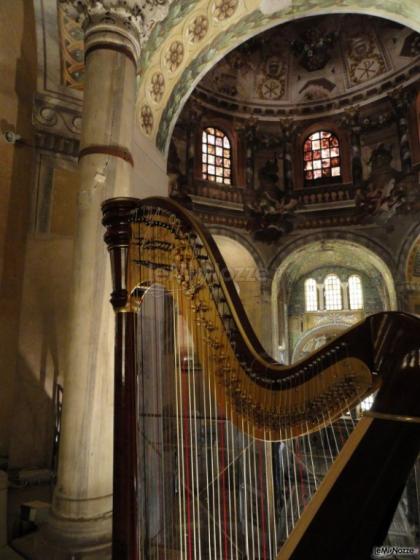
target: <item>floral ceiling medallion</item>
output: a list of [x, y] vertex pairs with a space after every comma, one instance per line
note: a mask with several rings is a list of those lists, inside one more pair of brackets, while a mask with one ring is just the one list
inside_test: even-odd
[[165, 59], [166, 64], [170, 71], [174, 72], [178, 69], [182, 62], [184, 57], [184, 47], [182, 42], [178, 41], [174, 41], [170, 46], [166, 54]]
[[215, 0], [213, 7], [213, 11], [215, 18], [219, 21], [223, 21], [231, 17], [235, 12], [237, 8], [238, 4], [238, 0]]
[[140, 123], [142, 128], [147, 135], [151, 135], [153, 128], [154, 123], [153, 114], [151, 108], [147, 105], [143, 105], [141, 109], [140, 116]]
[[198, 15], [192, 22], [188, 28], [188, 32], [189, 40], [193, 43], [198, 43], [204, 38], [207, 33], [209, 26], [209, 22], [207, 16], [203, 15]]

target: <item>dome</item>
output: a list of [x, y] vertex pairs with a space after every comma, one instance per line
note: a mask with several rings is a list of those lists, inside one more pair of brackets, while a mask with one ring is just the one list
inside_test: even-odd
[[384, 96], [402, 83], [406, 84], [418, 78], [420, 66], [420, 35], [406, 27], [381, 18], [350, 14], [311, 17], [293, 21], [271, 29], [245, 42], [217, 63], [198, 85], [196, 95], [217, 109], [255, 115], [260, 117], [299, 116], [305, 117], [309, 115], [341, 110], [347, 106], [358, 104], [363, 105]]

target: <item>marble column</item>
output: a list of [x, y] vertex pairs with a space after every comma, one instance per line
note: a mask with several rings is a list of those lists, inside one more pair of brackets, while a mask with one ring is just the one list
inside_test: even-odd
[[348, 288], [348, 282], [342, 280], [341, 285], [342, 295], [343, 309], [347, 310], [350, 309], [349, 295]]
[[109, 263], [103, 240], [104, 231], [101, 222], [101, 202], [110, 197], [131, 195], [133, 160], [131, 153], [135, 104], [137, 63], [140, 50], [140, 32], [141, 16], [138, 6], [129, 2], [74, 2], [65, 4], [70, 11], [76, 5], [85, 31], [85, 53], [84, 106], [79, 159], [80, 185], [77, 230], [75, 242], [71, 319], [68, 331], [69, 344], [66, 363], [62, 422], [57, 483], [53, 499], [52, 512], [45, 534], [46, 540], [64, 553], [47, 557], [55, 558], [92, 557], [92, 551], [96, 551], [99, 558], [110, 558], [112, 499], [113, 397], [113, 313], [109, 300], [111, 289]]

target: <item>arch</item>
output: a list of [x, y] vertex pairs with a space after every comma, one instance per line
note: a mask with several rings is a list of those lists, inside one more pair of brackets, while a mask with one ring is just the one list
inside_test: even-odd
[[302, 353], [306, 345], [313, 339], [317, 337], [326, 336], [326, 337], [333, 336], [337, 336], [347, 329], [349, 328], [349, 324], [343, 321], [343, 322], [328, 323], [317, 326], [305, 332], [302, 336], [297, 342], [294, 349], [292, 354], [291, 363], [295, 362], [303, 357]]
[[241, 288], [246, 283], [260, 286], [259, 268], [251, 252], [243, 245], [238, 241], [231, 237], [219, 234], [213, 234], [213, 238], [217, 245], [221, 253], [233, 280]]
[[207, 228], [213, 236], [217, 236], [217, 235], [229, 238], [236, 241], [246, 249], [252, 256], [259, 270], [261, 280], [265, 281], [267, 277], [267, 268], [262, 256], [250, 239], [240, 231], [234, 231], [228, 227], [221, 225], [208, 225]]
[[263, 314], [261, 311], [261, 281], [258, 266], [250, 251], [238, 241], [229, 236], [217, 234], [213, 234], [213, 238], [217, 245], [221, 253], [240, 296], [245, 309], [252, 326], [262, 342], [264, 338], [263, 326]]
[[300, 236], [298, 239], [294, 239], [287, 242], [271, 260], [268, 264], [268, 269], [273, 277], [277, 270], [289, 255], [313, 242], [332, 241], [338, 241], [347, 242], [366, 249], [378, 257], [387, 267], [394, 278], [397, 269], [395, 260], [392, 253], [386, 247], [375, 240], [362, 234], [348, 231], [338, 230], [331, 229], [327, 231], [319, 231]]
[[[288, 244], [271, 262], [270, 269], [274, 271], [271, 291], [272, 313], [272, 341], [273, 355], [277, 358], [277, 342], [279, 338], [279, 319], [277, 311], [277, 298], [284, 276], [294, 264], [301, 262], [305, 262], [304, 253], [315, 253], [320, 250], [321, 245], [327, 243], [334, 249], [344, 249], [352, 258], [356, 262], [363, 259], [370, 263], [372, 270], [378, 272], [383, 279], [384, 291], [384, 310], [396, 310], [398, 305], [393, 273], [395, 267], [389, 254], [384, 251], [375, 251], [375, 244], [363, 243], [363, 238], [356, 236], [345, 235], [341, 232], [335, 232], [335, 236], [323, 234], [316, 236], [305, 236]], [[385, 259], [384, 256], [390, 257]]]
[[[140, 74], [142, 78], [138, 92], [137, 110], [140, 124], [142, 112], [148, 115], [149, 130], [148, 135], [161, 152], [167, 153], [171, 134], [178, 115], [194, 87], [208, 70], [228, 52], [251, 37], [279, 24], [293, 19], [330, 13], [358, 13], [390, 19], [420, 32], [420, 5], [410, 0], [373, 0], [368, 3], [364, 0], [337, 0], [333, 6], [326, 0], [319, 0], [316, 5], [309, 0], [297, 3], [286, 0], [251, 0], [247, 2], [240, 0], [233, 0], [229, 10], [222, 11], [216, 7], [214, 0], [176, 0], [171, 4], [167, 17], [155, 27], [149, 38], [143, 47], [140, 63]], [[153, 101], [148, 93], [152, 77], [157, 71], [163, 75], [164, 90], [159, 102]], [[175, 62], [169, 53], [176, 51], [177, 55]], [[179, 49], [170, 49], [174, 45], [179, 45]]]

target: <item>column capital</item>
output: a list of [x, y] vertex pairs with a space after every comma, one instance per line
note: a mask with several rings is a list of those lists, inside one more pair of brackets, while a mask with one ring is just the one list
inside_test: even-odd
[[[141, 47], [148, 38], [154, 23], [160, 21], [166, 17], [169, 6], [173, 0], [58, 0], [68, 15], [80, 22], [85, 32], [85, 40], [88, 46], [99, 41], [101, 35], [106, 35], [109, 42], [116, 43], [115, 35], [119, 35], [120, 43], [129, 45], [136, 61], [139, 57]], [[112, 33], [114, 38], [110, 39]]]

